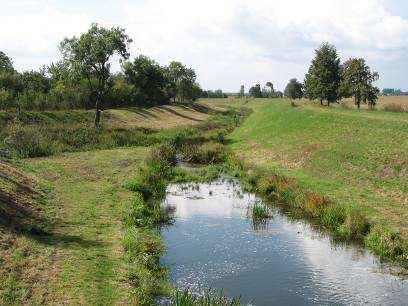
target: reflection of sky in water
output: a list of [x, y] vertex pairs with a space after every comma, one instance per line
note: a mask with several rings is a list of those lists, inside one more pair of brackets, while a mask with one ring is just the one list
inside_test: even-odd
[[184, 189], [177, 185], [169, 185], [166, 205], [175, 206], [176, 224], [163, 230], [164, 241], [167, 247], [167, 252], [161, 261], [170, 267], [170, 276], [180, 288], [189, 288], [198, 292], [207, 288], [222, 289], [230, 296], [242, 295], [245, 302], [253, 301], [255, 305], [286, 304], [294, 305], [317, 304], [391, 304], [402, 305], [408, 303], [408, 283], [390, 275], [374, 272], [378, 268], [375, 258], [358, 248], [335, 246], [327, 239], [314, 232], [306, 225], [299, 222], [292, 222], [277, 213], [262, 231], [254, 231], [246, 210], [247, 205], [256, 199], [253, 195], [243, 194], [238, 188], [228, 184], [199, 184], [199, 190]]

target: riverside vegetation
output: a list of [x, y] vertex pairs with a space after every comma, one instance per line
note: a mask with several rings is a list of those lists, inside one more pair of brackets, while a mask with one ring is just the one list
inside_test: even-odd
[[[49, 218], [52, 214], [75, 222], [63, 226], [73, 232], [68, 236], [61, 236], [61, 228], [56, 232], [52, 229], [56, 220], [45, 224], [44, 228], [37, 228], [35, 219], [30, 226], [14, 227], [23, 233], [9, 239], [15, 242], [11, 248], [7, 247], [4, 251], [9, 254], [19, 269], [15, 270], [8, 261], [2, 276], [6, 276], [2, 289], [2, 298], [6, 301], [43, 300], [46, 291], [49, 299], [57, 302], [63, 293], [73, 297], [74, 292], [82, 292], [81, 297], [87, 302], [106, 301], [113, 303], [124, 299], [140, 304], [151, 304], [156, 295], [170, 294], [173, 290], [166, 280], [166, 269], [160, 265], [159, 259], [164, 249], [156, 229], [157, 225], [171, 222], [168, 212], [160, 205], [168, 182], [212, 181], [222, 173], [239, 179], [243, 188], [257, 193], [266, 200], [272, 201], [296, 218], [306, 218], [338, 239], [360, 241], [384, 259], [405, 265], [407, 253], [406, 242], [399, 234], [376, 221], [363, 207], [351, 202], [341, 202], [328, 191], [329, 197], [315, 186], [301, 181], [304, 177], [266, 166], [257, 159], [247, 162], [236, 137], [242, 141], [250, 141], [248, 124], [270, 108], [282, 115], [280, 107], [295, 116], [302, 108], [292, 108], [285, 100], [255, 100], [249, 103], [242, 101], [205, 101], [190, 110], [189, 116], [179, 116], [180, 124], [184, 121], [188, 126], [149, 132], [147, 137], [153, 137], [151, 153], [145, 148], [139, 146], [113, 150], [101, 150], [74, 153], [43, 159], [27, 160], [16, 168], [21, 168], [29, 174], [19, 173], [34, 191], [42, 186], [37, 193], [42, 200], [31, 198], [26, 201]], [[27, 268], [39, 265], [36, 261], [41, 259], [44, 265], [52, 265], [59, 256], [65, 260], [69, 259], [66, 265], [56, 267], [64, 277], [54, 275], [54, 285], [41, 291], [35, 286], [28, 290], [39, 274], [27, 276]], [[206, 165], [188, 172], [175, 166], [177, 155], [182, 160]], [[121, 246], [116, 243], [107, 248], [119, 249], [123, 246], [124, 260], [116, 252], [109, 254], [104, 240], [117, 236], [121, 237]], [[66, 205], [60, 213], [48, 205], [53, 196], [58, 196], [57, 201]], [[101, 287], [96, 290], [83, 287], [86, 279], [101, 283]], [[85, 204], [80, 210], [67, 200], [74, 195]], [[90, 240], [95, 234], [102, 242], [80, 242], [81, 234]], [[190, 300], [180, 292], [173, 297], [173, 302]], [[119, 173], [117, 167], [98, 169], [99, 164], [121, 165]], [[69, 263], [83, 268], [84, 274], [70, 269]], [[135, 177], [125, 184], [126, 189], [122, 190], [118, 187], [130, 175]], [[255, 209], [254, 217], [266, 217], [262, 209]], [[49, 178], [38, 182], [31, 178], [32, 174]], [[88, 253], [86, 258], [77, 260], [85, 247]], [[55, 245], [66, 245], [66, 250], [55, 251]], [[202, 116], [199, 122], [184, 117]], [[130, 291], [120, 284], [126, 278]], [[111, 205], [118, 200], [122, 203], [119, 208]], [[225, 112], [225, 104], [235, 107]], [[48, 247], [44, 250], [40, 248], [46, 240]], [[96, 169], [96, 173], [90, 176], [89, 169]], [[141, 165], [140, 171], [134, 172], [136, 165]], [[104, 190], [98, 195], [98, 190], [102, 185]], [[91, 266], [103, 268], [97, 272]], [[91, 225], [98, 219], [96, 229]], [[194, 113], [194, 109], [207, 111]], [[12, 275], [8, 271], [21, 271]], [[90, 182], [84, 186], [83, 179]], [[49, 179], [57, 181], [55, 186]], [[135, 115], [130, 111], [126, 116]], [[353, 111], [340, 109], [340, 112]], [[130, 203], [125, 199], [131, 196]], [[116, 222], [107, 221], [108, 217]], [[104, 215], [98, 216], [104, 210]], [[74, 298], [71, 302], [79, 301]]]
[[[294, 178], [277, 171], [258, 166], [248, 162], [239, 157], [224, 144], [227, 142], [224, 136], [220, 137], [220, 131], [231, 131], [232, 127], [225, 126], [219, 127], [213, 126], [211, 130], [204, 129], [204, 132], [195, 136], [177, 135], [172, 141], [153, 150], [146, 166], [136, 178], [129, 183], [128, 187], [135, 192], [138, 200], [134, 208], [132, 220], [138, 220], [137, 225], [148, 226], [169, 222], [168, 214], [160, 204], [164, 195], [165, 187], [169, 182], [177, 182], [211, 180], [217, 177], [221, 173], [225, 173], [240, 180], [242, 186], [245, 190], [255, 192], [269, 202], [277, 203], [282, 209], [296, 218], [306, 218], [321, 229], [330, 233], [338, 240], [359, 242], [364, 244], [384, 260], [391, 261], [406, 267], [407, 263], [407, 252], [406, 241], [398, 234], [371, 221], [368, 214], [363, 208], [353, 204], [340, 203], [307, 188]], [[178, 168], [174, 168], [177, 152], [182, 160], [191, 161], [209, 166], [188, 173]], [[256, 203], [252, 208], [252, 218], [263, 218], [268, 217], [265, 208]], [[161, 253], [155, 253], [157, 265]], [[155, 275], [161, 280], [163, 274]], [[161, 271], [158, 265], [155, 271]]]

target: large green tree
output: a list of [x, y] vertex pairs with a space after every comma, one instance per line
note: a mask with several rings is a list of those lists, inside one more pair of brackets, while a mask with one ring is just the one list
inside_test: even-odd
[[379, 79], [379, 73], [372, 71], [363, 58], [351, 58], [345, 62], [342, 66], [342, 73], [341, 92], [344, 97], [354, 97], [355, 103], [359, 109], [362, 102], [363, 103], [368, 103], [372, 107], [375, 105], [379, 91], [379, 89], [372, 84]]
[[148, 105], [163, 104], [167, 102], [169, 98], [166, 91], [166, 87], [168, 83], [165, 74], [165, 70], [158, 63], [144, 55], [140, 55], [132, 62], [126, 62], [123, 66], [126, 81], [134, 86], [138, 95], [142, 98], [142, 103]]
[[340, 58], [338, 57], [336, 48], [328, 43], [323, 43], [315, 52], [315, 57], [312, 61], [311, 65], [305, 79], [305, 83], [304, 83], [306, 95], [312, 99], [318, 99], [322, 104], [322, 101], [327, 101], [328, 107], [331, 103], [339, 101], [339, 90], [341, 78]]
[[60, 45], [60, 49], [64, 59], [69, 65], [71, 72], [81, 77], [86, 79], [95, 107], [95, 127], [99, 127], [100, 121], [100, 109], [103, 99], [110, 89], [112, 84], [109, 81], [111, 74], [110, 70], [111, 64], [110, 62], [113, 55], [115, 54], [119, 55], [121, 61], [129, 58], [128, 45], [132, 41], [126, 34], [124, 29], [115, 27], [109, 29], [98, 26], [98, 24], [92, 24], [89, 30], [79, 37], [67, 38], [62, 41]]
[[196, 82], [196, 74], [194, 70], [185, 66], [181, 63], [176, 61], [172, 61], [166, 68], [166, 75], [169, 82], [168, 89], [169, 95], [173, 98], [174, 102], [177, 100], [181, 102], [188, 101], [192, 101], [196, 99], [201, 93], [201, 89]]

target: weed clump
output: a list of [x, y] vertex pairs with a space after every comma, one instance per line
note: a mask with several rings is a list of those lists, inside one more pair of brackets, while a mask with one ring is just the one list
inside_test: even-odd
[[271, 214], [267, 206], [259, 201], [257, 201], [250, 206], [251, 215], [253, 220], [259, 220], [266, 219], [271, 217]]
[[179, 291], [177, 290], [172, 297], [171, 301], [171, 305], [180, 306], [210, 306], [208, 305], [215, 306], [237, 306], [241, 305], [240, 298], [236, 298], [230, 299], [228, 298], [221, 292], [217, 294], [210, 290], [199, 296], [192, 294], [189, 290]]
[[182, 146], [181, 151], [182, 158], [187, 161], [192, 163], [203, 164], [210, 164], [224, 162], [226, 154], [226, 149], [222, 144], [213, 142], [209, 142], [201, 145], [192, 145], [186, 144]]

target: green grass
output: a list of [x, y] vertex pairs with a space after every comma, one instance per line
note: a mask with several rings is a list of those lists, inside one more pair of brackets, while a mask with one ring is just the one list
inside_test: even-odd
[[177, 105], [154, 107], [150, 109], [134, 108], [108, 110], [104, 112], [101, 129], [93, 128], [93, 112], [84, 110], [70, 111], [29, 112], [13, 113], [0, 112], [0, 156], [20, 158], [49, 156], [59, 154], [63, 152], [74, 152], [101, 149], [109, 149], [119, 147], [142, 146], [148, 146], [162, 142], [172, 136], [174, 132], [185, 126], [191, 127], [205, 123], [211, 114], [218, 112], [197, 104], [191, 106]]
[[[238, 100], [224, 100], [202, 101], [202, 103], [221, 106], [244, 106], [253, 110], [252, 115], [228, 137], [229, 148], [242, 160], [254, 167], [260, 168], [265, 173], [275, 174], [288, 180], [290, 188], [286, 188], [280, 181], [266, 186], [281, 199], [295, 207], [300, 207], [313, 218], [318, 218], [319, 222], [335, 229], [338, 234], [355, 237], [356, 232], [367, 233], [365, 215], [371, 225], [375, 225], [376, 234], [368, 234], [372, 239], [365, 239], [367, 245], [380, 255], [385, 253], [374, 247], [375, 241], [383, 246], [388, 245], [395, 250], [389, 258], [403, 258], [408, 251], [408, 212], [405, 207], [408, 199], [408, 115], [402, 113], [322, 107], [303, 102], [296, 108], [291, 107], [289, 101], [280, 99], [260, 99]], [[309, 200], [307, 193], [323, 196], [331, 203], [327, 209], [320, 205], [321, 200]], [[388, 231], [392, 233], [394, 238], [388, 238]], [[256, 177], [246, 179], [256, 181]], [[265, 188], [261, 185], [254, 188]]]
[[249, 206], [251, 213], [251, 215], [252, 219], [256, 220], [260, 220], [269, 218], [271, 215], [266, 205], [261, 202], [258, 201]]
[[202, 295], [198, 296], [192, 294], [187, 290], [181, 291], [183, 292], [177, 290], [172, 297], [171, 304], [175, 306], [237, 306], [241, 305], [239, 298], [230, 299], [224, 296], [222, 292], [218, 293], [218, 294], [211, 291], [206, 292]]

